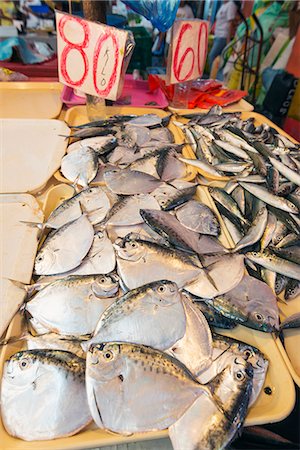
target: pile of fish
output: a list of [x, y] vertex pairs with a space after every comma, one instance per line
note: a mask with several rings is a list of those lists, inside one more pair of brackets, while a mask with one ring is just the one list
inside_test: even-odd
[[[206, 180], [200, 176], [199, 182], [208, 185], [208, 189], [235, 243], [234, 252], [245, 253], [249, 273], [255, 277], [266, 282], [278, 296], [283, 292], [285, 300], [296, 298], [300, 292], [299, 214], [300, 204], [300, 147], [265, 124], [255, 127], [253, 118], [242, 122], [239, 114], [222, 114], [220, 108], [215, 108], [203, 116], [194, 115], [187, 124], [177, 123], [183, 130], [195, 153], [196, 159], [182, 159], [190, 164], [199, 168], [200, 173], [205, 174]], [[218, 186], [212, 180], [219, 181]]]
[[[270, 287], [255, 275], [245, 275], [245, 255], [240, 251], [230, 251], [219, 241], [220, 225], [215, 213], [197, 199], [197, 184], [181, 180], [188, 169], [174, 145], [169, 129], [161, 127], [161, 119], [147, 116], [135, 118], [116, 116], [106, 122], [98, 122], [79, 127], [72, 136], [84, 138], [70, 145], [78, 144], [77, 150], [70, 150], [61, 169], [68, 178], [83, 189], [55, 209], [41, 227], [41, 240], [34, 267], [34, 284], [22, 287], [28, 291], [28, 297], [21, 308], [28, 327], [19, 339], [26, 341], [26, 348], [11, 356], [5, 364], [1, 389], [1, 410], [3, 423], [8, 433], [24, 440], [51, 439], [73, 435], [81, 430], [93, 420], [99, 428], [122, 434], [168, 429], [174, 450], [226, 448], [243, 424], [249, 407], [255, 402], [263, 386], [268, 366], [267, 358], [255, 347], [217, 334], [209, 327], [232, 328], [239, 324], [265, 332], [279, 331], [279, 317], [276, 297]], [[134, 157], [138, 152], [140, 157], [136, 161], [109, 160], [118, 147], [103, 150], [103, 130], [110, 135], [111, 129], [127, 147], [118, 156]], [[88, 186], [93, 179], [86, 156], [91, 148], [96, 155], [97, 166], [104, 166], [103, 177], [106, 186]], [[249, 224], [253, 217], [246, 216], [237, 208], [228, 211], [245, 232], [244, 240], [254, 226]], [[155, 154], [141, 156], [145, 134], [153, 149]], [[156, 134], [168, 136], [168, 143], [161, 138], [154, 143]], [[140, 170], [146, 166], [156, 170], [156, 174]], [[66, 160], [79, 149], [78, 157]], [[262, 217], [270, 213], [263, 208]]]

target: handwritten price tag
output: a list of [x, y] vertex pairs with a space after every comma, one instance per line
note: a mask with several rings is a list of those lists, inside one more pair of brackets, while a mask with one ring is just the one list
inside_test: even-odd
[[168, 84], [172, 84], [195, 79], [202, 76], [206, 60], [208, 41], [208, 22], [195, 19], [197, 20], [175, 20], [172, 30], [172, 38], [168, 56], [167, 77]]
[[117, 98], [123, 60], [125, 52], [125, 46], [128, 33], [125, 31], [101, 24], [88, 21], [78, 17], [56, 11], [57, 39], [59, 78], [60, 82], [74, 88], [79, 89], [85, 93], [113, 100]]

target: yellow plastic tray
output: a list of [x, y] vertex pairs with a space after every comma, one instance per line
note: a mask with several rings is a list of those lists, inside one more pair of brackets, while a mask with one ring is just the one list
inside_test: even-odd
[[[141, 115], [146, 114], [155, 114], [161, 117], [165, 117], [169, 115], [169, 113], [165, 111], [158, 109], [144, 108], [123, 106], [117, 107], [114, 106], [112, 107], [107, 106], [106, 109], [106, 113], [107, 117], [117, 114], [122, 114], [126, 115], [131, 114]], [[74, 126], [82, 124], [88, 122], [89, 120], [87, 115], [86, 106], [77, 106], [68, 110], [65, 116], [66, 123], [70, 126]], [[171, 120], [168, 127], [173, 134], [175, 139], [175, 143], [180, 143], [184, 142], [184, 138], [183, 134], [179, 128], [175, 126]], [[186, 181], [190, 181], [194, 179], [197, 173], [194, 167], [189, 166], [189, 172], [184, 179]], [[60, 182], [70, 184], [72, 183], [63, 176], [59, 170], [53, 176]], [[103, 185], [103, 182], [91, 182], [90, 185]]]
[[49, 119], [58, 117], [59, 114], [62, 107], [61, 94], [63, 86], [60, 82], [33, 82], [27, 81], [25, 82], [4, 82], [0, 83], [0, 118], [32, 118]]
[[[284, 362], [272, 335], [238, 326], [235, 330], [224, 332], [224, 334], [237, 338], [256, 346], [268, 357], [270, 364], [264, 387], [271, 387], [273, 395], [269, 396], [262, 391], [258, 400], [250, 409], [245, 422], [248, 426], [280, 421], [287, 417], [292, 410], [295, 402], [295, 391], [293, 381]], [[159, 439], [167, 437], [167, 431], [137, 434], [127, 437], [108, 433], [98, 429], [93, 425], [76, 435], [68, 438], [39, 442], [25, 442], [7, 435], [1, 421], [0, 426], [0, 434], [1, 450], [51, 450], [83, 449], [141, 441]], [[50, 188], [46, 195], [43, 208], [46, 218], [50, 211], [64, 200], [72, 195], [72, 188], [65, 184], [59, 184]], [[231, 247], [233, 243], [212, 201], [206, 188], [198, 188], [197, 197], [215, 211], [220, 220], [222, 229], [220, 240], [226, 247]], [[14, 343], [3, 348], [0, 358], [0, 377], [2, 373], [3, 362], [14, 353], [22, 348], [21, 343]], [[12, 321], [8, 329], [6, 337], [21, 335], [21, 318], [18, 313]]]

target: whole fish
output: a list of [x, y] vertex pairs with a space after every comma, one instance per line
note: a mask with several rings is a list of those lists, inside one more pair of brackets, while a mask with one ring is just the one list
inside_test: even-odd
[[215, 200], [228, 210], [234, 215], [241, 221], [246, 224], [248, 224], [248, 222], [243, 215], [235, 200], [228, 194], [222, 189], [219, 188], [209, 187], [208, 190], [213, 199]]
[[175, 149], [172, 148], [161, 151], [159, 155], [157, 160], [156, 167], [157, 173], [160, 179], [166, 182], [171, 181], [177, 178], [184, 178], [187, 172], [186, 165], [178, 159], [178, 155]]
[[[1, 386], [1, 413], [4, 426], [7, 432], [11, 435], [27, 441], [48, 440], [74, 435], [92, 421], [88, 405], [85, 386], [85, 360], [69, 352], [54, 350], [25, 350], [14, 354], [5, 362]], [[72, 401], [65, 400], [70, 397]]]
[[195, 200], [191, 200], [186, 203], [175, 210], [175, 214], [180, 223], [188, 229], [201, 234], [206, 234], [218, 237], [217, 236], [220, 234], [220, 225], [218, 220], [216, 216], [212, 210], [207, 206]]
[[98, 170], [98, 158], [96, 152], [92, 148], [86, 147], [82, 147], [78, 149], [73, 151], [62, 158], [61, 165], [61, 172], [68, 180], [80, 185], [86, 188], [95, 177]]
[[209, 299], [205, 299], [205, 302], [212, 306], [221, 314], [247, 327], [266, 332], [272, 332], [278, 330], [279, 324], [279, 315], [276, 297], [269, 286], [253, 277], [245, 275], [242, 280], [235, 288], [221, 296]]
[[105, 310], [99, 320], [92, 339], [86, 343], [86, 348], [95, 343], [114, 341], [118, 341], [148, 345], [161, 350], [165, 350], [175, 344], [178, 340], [182, 338], [186, 330], [186, 316], [179, 291], [177, 285], [172, 282], [164, 280], [150, 283], [139, 288], [132, 290], [118, 299]]
[[105, 136], [99, 136], [87, 138], [77, 141], [73, 143], [68, 146], [67, 151], [69, 153], [84, 147], [93, 149], [98, 155], [102, 155], [111, 151], [117, 146], [117, 138], [111, 135], [107, 135]]
[[74, 196], [66, 200], [51, 212], [47, 220], [45, 225], [52, 228], [57, 229], [69, 222], [73, 221], [81, 216], [83, 209], [92, 225], [94, 225], [102, 221], [111, 207], [109, 199], [105, 192], [101, 186], [96, 187], [91, 187], [83, 190]]
[[267, 224], [268, 214], [267, 208], [264, 205], [258, 212], [254, 220], [246, 234], [238, 243], [235, 247], [233, 251], [238, 251], [246, 247], [254, 244], [260, 240], [263, 235], [265, 228]]
[[275, 207], [276, 208], [281, 209], [287, 212], [292, 213], [298, 213], [298, 208], [291, 202], [286, 199], [277, 196], [269, 192], [266, 188], [250, 183], [238, 182], [241, 186], [252, 194], [266, 203]]
[[273, 254], [269, 254], [264, 252], [248, 252], [245, 256], [249, 259], [255, 263], [260, 265], [268, 269], [296, 280], [300, 280], [300, 266], [295, 263], [279, 257]]
[[234, 155], [240, 158], [245, 161], [249, 161], [250, 159], [248, 153], [241, 148], [234, 145], [228, 142], [225, 142], [219, 139], [216, 139], [215, 142], [216, 144], [229, 153]]
[[61, 279], [47, 285], [26, 303], [25, 308], [42, 326], [53, 332], [64, 335], [79, 336], [91, 335], [94, 331], [98, 321], [101, 315], [108, 306], [114, 301], [114, 297], [118, 291], [118, 282], [111, 277], [100, 275], [93, 275], [91, 276], [72, 276]]
[[194, 376], [196, 375], [211, 364], [212, 348], [212, 337], [209, 325], [201, 311], [192, 301], [186, 293], [181, 295], [186, 317], [186, 329], [183, 337], [177, 341], [166, 352], [184, 364]]
[[183, 286], [187, 283], [196, 278], [202, 271], [199, 261], [187, 254], [149, 241], [133, 238], [127, 236], [122, 240], [116, 241], [114, 244], [117, 254], [117, 261], [118, 273], [126, 286], [130, 289], [134, 289], [147, 283], [164, 279], [176, 282], [179, 287]]
[[159, 180], [151, 175], [133, 170], [127, 169], [119, 170], [121, 169], [115, 169], [104, 172], [104, 179], [109, 189], [113, 192], [122, 195], [143, 194], [150, 193], [162, 184], [162, 181]]
[[269, 364], [269, 362], [265, 355], [257, 348], [247, 343], [225, 336], [213, 332], [213, 359], [215, 362], [222, 352], [230, 352], [241, 357], [246, 361], [252, 365], [253, 371], [253, 381], [252, 390], [249, 402], [249, 407], [253, 405], [261, 392], [262, 388], [264, 384]]
[[131, 126], [133, 125], [136, 127], [142, 127], [153, 128], [161, 126], [162, 123], [167, 124], [169, 119], [170, 119], [170, 116], [169, 116], [162, 118], [155, 114], [145, 114], [132, 119], [131, 119], [126, 123]]
[[216, 169], [219, 171], [225, 172], [229, 172], [233, 174], [235, 173], [235, 174], [243, 172], [244, 170], [249, 168], [249, 163], [235, 162], [237, 163], [229, 162], [231, 163], [225, 162], [223, 163], [221, 163], [215, 164]]
[[214, 168], [214, 166], [206, 162], [198, 160], [199, 159], [189, 159], [181, 157], [179, 157], [179, 160], [186, 163], [187, 164], [197, 168], [201, 174], [210, 179], [214, 179], [222, 181], [226, 181], [230, 179], [230, 177], [224, 175], [219, 171]]
[[83, 139], [97, 137], [101, 137], [105, 136], [110, 135], [113, 133], [112, 129], [109, 130], [104, 128], [105, 129], [98, 127], [91, 126], [86, 128], [78, 129], [72, 132], [72, 136], [70, 136], [74, 139]]
[[188, 230], [178, 221], [178, 219], [169, 213], [164, 211], [159, 211], [147, 209], [141, 209], [140, 213], [146, 223], [156, 232], [168, 240], [174, 247], [184, 251], [188, 251], [192, 253], [202, 254], [209, 253], [223, 253], [227, 250], [219, 243], [219, 241], [210, 236], [200, 235], [194, 231]]
[[150, 208], [153, 210], [160, 210], [160, 207], [156, 199], [152, 196], [148, 194], [136, 194], [138, 195], [128, 196], [122, 198], [114, 205], [110, 211], [106, 220], [106, 224], [108, 225], [127, 226], [141, 224], [143, 220], [140, 214], [140, 210], [144, 208]]
[[291, 169], [277, 159], [271, 157], [269, 159], [271, 163], [284, 177], [292, 182], [297, 185], [300, 186], [300, 174], [295, 171]]
[[63, 226], [57, 230], [52, 231], [47, 237], [43, 243], [35, 258], [34, 273], [40, 275], [50, 275], [69, 271], [79, 266], [83, 259], [87, 254], [91, 247], [94, 237], [94, 230], [92, 225], [86, 216], [82, 215], [77, 219]]
[[[244, 256], [239, 254], [230, 254], [228, 255], [222, 255], [217, 261], [206, 267], [205, 271], [198, 275], [197, 279], [185, 285], [185, 290], [199, 297], [208, 298], [212, 298], [227, 292], [239, 284], [244, 274]], [[212, 284], [211, 279], [215, 285]], [[227, 276], [224, 276], [225, 272]]]
[[247, 413], [253, 382], [253, 370], [251, 364], [239, 357], [233, 354], [232, 362], [216, 378], [218, 382], [215, 387], [214, 393], [217, 397], [224, 411], [224, 415], [216, 406], [212, 399], [202, 394], [187, 410], [169, 429], [169, 434], [174, 450], [194, 450], [198, 449], [205, 450], [225, 449], [228, 445], [236, 436], [243, 425]]
[[288, 247], [292, 245], [299, 245], [299, 235], [298, 235], [294, 233], [289, 233], [275, 246], [280, 249], [281, 248]]
[[286, 287], [284, 296], [285, 300], [291, 300], [298, 297], [297, 296], [300, 294], [300, 283], [298, 280], [290, 279], [288, 282]]
[[157, 350], [141, 345], [111, 342], [92, 345], [87, 354], [86, 380], [88, 400], [92, 416], [98, 427], [120, 433], [129, 433], [159, 430], [167, 428], [174, 423], [197, 398], [202, 393], [206, 393], [211, 396], [210, 391], [214, 389], [214, 380], [206, 386], [201, 385], [182, 364], [170, 356]]
[[285, 329], [300, 328], [300, 313], [298, 312], [297, 312], [283, 321], [280, 325], [280, 329], [282, 330]]

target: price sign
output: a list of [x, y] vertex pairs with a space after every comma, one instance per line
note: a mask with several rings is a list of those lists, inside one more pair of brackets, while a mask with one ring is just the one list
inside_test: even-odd
[[128, 33], [123, 30], [119, 30], [113, 27], [85, 20], [79, 17], [66, 14], [56, 11], [58, 65], [60, 82], [89, 94], [116, 101], [121, 74], [122, 65], [125, 53], [125, 47]]
[[167, 80], [168, 84], [172, 84], [195, 79], [202, 76], [206, 60], [208, 41], [208, 22], [200, 20], [186, 20], [176, 20], [172, 28], [172, 37], [168, 55], [167, 74]]

